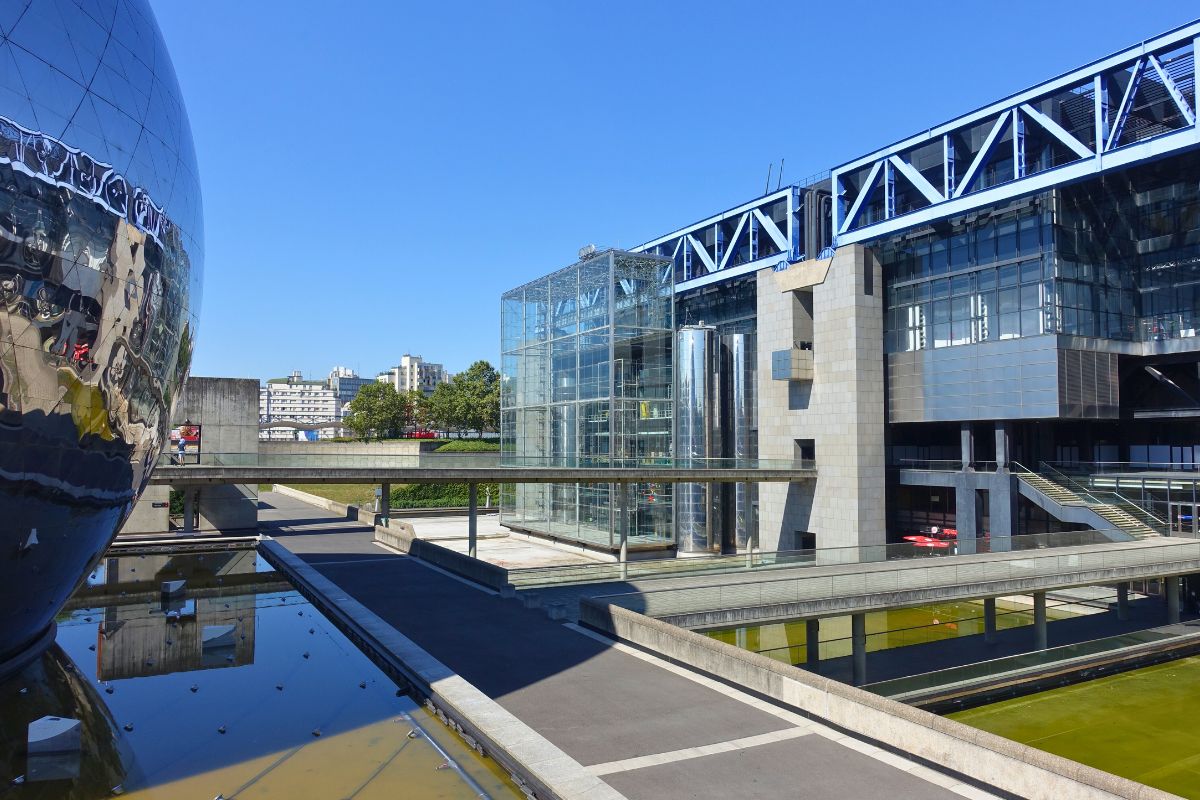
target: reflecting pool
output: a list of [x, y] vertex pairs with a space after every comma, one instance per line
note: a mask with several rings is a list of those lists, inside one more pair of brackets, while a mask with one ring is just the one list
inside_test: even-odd
[[1197, 757], [1195, 721], [1200, 714], [1200, 658], [1192, 657], [950, 714], [950, 719], [1185, 797], [1200, 798], [1200, 761]]
[[[107, 798], [120, 795], [141, 800], [187, 798], [427, 798], [522, 797], [495, 762], [483, 758], [403, 692], [323, 616], [249, 550], [186, 555], [137, 555], [106, 559], [59, 616], [57, 644], [38, 661], [0, 685], [0, 795], [7, 800]], [[81, 745], [58, 753], [26, 753], [28, 724], [47, 716], [79, 720]], [[165, 581], [185, 581], [183, 586], [164, 587]]]
[[[981, 634], [984, 630], [983, 602], [948, 602], [916, 607], [866, 613], [867, 648], [869, 652]], [[794, 665], [803, 665], [807, 659], [806, 625], [803, 619], [784, 622], [705, 631], [709, 637]], [[845, 616], [820, 619], [819, 656], [823, 660], [851, 656], [851, 617]], [[1034, 618], [1031, 598], [1027, 603], [1021, 598], [999, 598], [997, 602], [997, 630], [1033, 625]], [[1076, 616], [1078, 606], [1050, 601], [1047, 606], [1047, 619], [1052, 621]]]

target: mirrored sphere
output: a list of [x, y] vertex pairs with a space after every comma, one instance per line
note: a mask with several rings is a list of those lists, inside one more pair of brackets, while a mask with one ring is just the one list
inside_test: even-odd
[[0, 5], [0, 665], [43, 638], [77, 582], [95, 566], [142, 492], [168, 435], [171, 410], [187, 376], [196, 333], [203, 259], [201, 197], [188, 119], [160, 31], [146, 0], [4, 0]]

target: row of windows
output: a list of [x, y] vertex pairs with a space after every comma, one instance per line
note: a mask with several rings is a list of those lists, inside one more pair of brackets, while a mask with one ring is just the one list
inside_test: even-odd
[[874, 248], [883, 267], [887, 283], [909, 281], [942, 275], [961, 270], [1040, 254], [1052, 246], [1054, 237], [1050, 214], [1041, 212], [1036, 205], [970, 226], [952, 224], [951, 232], [929, 234], [909, 239], [897, 238], [883, 242]]

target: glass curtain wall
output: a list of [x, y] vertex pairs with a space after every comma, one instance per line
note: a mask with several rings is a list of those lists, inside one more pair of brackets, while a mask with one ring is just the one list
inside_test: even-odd
[[[502, 369], [501, 443], [504, 463], [538, 466], [634, 466], [664, 462], [671, 459], [673, 284], [670, 260], [611, 249], [504, 294], [501, 301]], [[672, 537], [670, 486], [645, 484], [626, 487], [606, 484], [517, 485], [501, 494], [501, 522], [533, 532], [605, 547], [618, 547], [622, 532], [627, 532], [631, 543], [670, 544]]]
[[883, 266], [887, 286], [886, 347], [889, 352], [921, 350], [1054, 333], [1123, 341], [1156, 341], [1196, 337], [1200, 315], [1200, 155], [1190, 153], [1017, 201], [982, 214], [977, 212], [929, 228], [892, 237], [874, 246]]

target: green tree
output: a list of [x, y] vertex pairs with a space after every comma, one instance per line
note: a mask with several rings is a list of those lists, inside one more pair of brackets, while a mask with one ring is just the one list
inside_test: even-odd
[[438, 429], [448, 431], [455, 430], [461, 433], [464, 428], [462, 408], [462, 393], [459, 387], [452, 382], [439, 384], [427, 401], [426, 406], [429, 419], [432, 426]]
[[464, 372], [460, 373], [447, 383], [440, 384], [428, 400], [428, 413], [432, 423], [440, 429], [457, 432], [460, 437], [469, 431], [485, 432], [499, 430], [500, 381], [498, 373], [489, 362], [481, 360], [474, 363]]
[[496, 369], [486, 360], [475, 361], [465, 372], [456, 375], [454, 380], [460, 382], [460, 389], [464, 395], [464, 400], [467, 429], [477, 431], [481, 434], [488, 431], [498, 431], [500, 418], [500, 376]]
[[430, 419], [429, 400], [424, 393], [418, 390], [411, 390], [406, 393], [407, 413], [406, 428], [423, 429], [428, 428], [432, 424]]
[[398, 393], [391, 383], [379, 382], [363, 386], [349, 405], [342, 422], [361, 439], [375, 438], [381, 439], [398, 437], [411, 422], [413, 402], [408, 395]]

